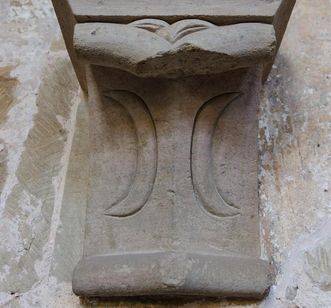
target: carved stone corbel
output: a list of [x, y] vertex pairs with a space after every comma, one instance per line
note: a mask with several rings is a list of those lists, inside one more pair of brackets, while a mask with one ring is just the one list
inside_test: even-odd
[[257, 113], [261, 80], [273, 60], [295, 1], [234, 0], [230, 1], [166, 1], [141, 0], [137, 1], [53, 0], [66, 41], [67, 46], [83, 88], [88, 89], [90, 119], [90, 171], [84, 255], [73, 273], [73, 291], [80, 296], [101, 296], [180, 295], [261, 298], [270, 286], [272, 278], [269, 262], [261, 259], [257, 172], [258, 168], [258, 150], [257, 146], [258, 124]]

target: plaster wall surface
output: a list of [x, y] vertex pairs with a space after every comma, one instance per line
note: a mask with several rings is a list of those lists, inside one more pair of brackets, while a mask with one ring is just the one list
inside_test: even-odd
[[50, 0], [1, 0], [0, 5], [1, 30], [0, 35], [0, 260], [0, 307], [7, 307], [251, 307], [331, 307], [331, 236], [330, 159], [331, 41], [331, 4], [329, 0], [298, 0], [279, 53], [270, 76], [264, 87], [260, 116], [260, 187], [263, 247], [264, 256], [271, 259], [277, 271], [276, 282], [263, 302], [247, 302], [210, 300], [162, 301], [119, 300], [106, 302], [80, 300], [71, 292], [71, 271], [81, 254], [84, 214], [84, 205], [75, 207], [83, 197], [76, 189], [84, 190], [86, 169], [80, 168], [87, 158], [88, 149], [86, 124], [88, 120], [84, 97], [81, 93], [62, 40]]

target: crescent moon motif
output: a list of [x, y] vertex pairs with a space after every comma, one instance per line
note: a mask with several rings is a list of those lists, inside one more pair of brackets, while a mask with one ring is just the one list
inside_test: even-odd
[[146, 203], [152, 191], [155, 181], [157, 166], [157, 141], [155, 125], [151, 114], [145, 102], [138, 96], [132, 92], [119, 90], [113, 90], [106, 93], [105, 96], [116, 101], [125, 108], [134, 122], [137, 138], [137, 144], [138, 152], [137, 157], [136, 172], [130, 187], [122, 197], [111, 205], [105, 212], [105, 215], [116, 217], [128, 217], [140, 211]]
[[220, 217], [232, 217], [240, 214], [240, 209], [236, 206], [224, 200], [219, 190], [217, 189], [213, 173], [212, 156], [212, 148], [213, 138], [215, 134], [216, 127], [219, 120], [227, 106], [241, 95], [240, 93], [227, 93], [215, 97], [208, 101], [201, 107], [197, 113], [194, 123], [191, 146], [191, 166], [192, 182], [194, 190], [204, 209], [211, 214]]

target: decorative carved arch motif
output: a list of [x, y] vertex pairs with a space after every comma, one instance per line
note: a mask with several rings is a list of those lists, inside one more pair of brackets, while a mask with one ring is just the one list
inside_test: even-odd
[[194, 189], [196, 195], [201, 202], [204, 209], [211, 214], [220, 217], [230, 217], [240, 215], [240, 210], [237, 206], [226, 201], [222, 196], [215, 183], [215, 180], [213, 172], [212, 154], [213, 138], [215, 134], [215, 130], [218, 122], [227, 106], [241, 95], [239, 92], [219, 95], [204, 103], [197, 113], [195, 118], [191, 146], [191, 170], [192, 182]]
[[128, 25], [138, 28], [146, 30], [150, 32], [155, 33], [166, 40], [171, 43], [175, 43], [184, 37], [190, 34], [208, 29], [210, 28], [217, 27], [213, 24], [209, 22], [203, 20], [195, 19], [187, 19], [181, 20], [172, 24], [171, 25], [164, 21], [159, 19], [143, 19], [131, 23]]
[[149, 110], [144, 101], [139, 96], [129, 91], [113, 90], [106, 93], [105, 96], [116, 101], [123, 106], [130, 116], [132, 118], [136, 132], [137, 138], [137, 148], [138, 150], [135, 174], [128, 190], [115, 202], [105, 211], [105, 215], [116, 217], [127, 217], [136, 213], [142, 209], [146, 203], [152, 191], [156, 175], [157, 165], [157, 141], [155, 125]]

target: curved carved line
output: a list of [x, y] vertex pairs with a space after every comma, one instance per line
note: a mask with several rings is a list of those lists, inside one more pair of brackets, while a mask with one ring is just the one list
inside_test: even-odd
[[133, 119], [137, 135], [138, 142], [138, 151], [136, 172], [129, 190], [118, 200], [114, 203], [105, 211], [105, 215], [116, 217], [126, 217], [134, 214], [141, 210], [146, 203], [152, 191], [155, 181], [157, 166], [157, 146], [155, 125], [151, 113], [143, 100], [135, 94], [128, 91], [114, 90], [106, 93], [105, 96], [110, 98], [122, 105]]
[[138, 20], [130, 23], [129, 25], [132, 25], [138, 28], [146, 30], [150, 32], [154, 33], [162, 29], [170, 26], [168, 23], [162, 20], [154, 19], [145, 19], [141, 20]]
[[129, 24], [141, 29], [143, 29], [156, 34], [170, 42], [174, 43], [186, 36], [195, 32], [202, 31], [212, 27], [216, 27], [215, 25], [209, 22], [203, 20], [195, 19], [187, 19], [181, 20], [170, 25], [166, 22], [162, 20], [156, 19], [144, 19], [136, 21]]
[[199, 198], [204, 208], [211, 214], [221, 217], [232, 217], [240, 214], [239, 208], [232, 204], [226, 202], [217, 188], [213, 174], [212, 155], [212, 143], [218, 121], [227, 106], [241, 95], [240, 93], [228, 93], [213, 98], [204, 104], [197, 113], [194, 124], [191, 146], [191, 165], [192, 183], [196, 194]]
[[182, 20], [175, 23], [171, 25], [170, 30], [170, 42], [174, 43], [178, 41], [182, 38], [190, 34], [201, 31], [206, 30], [213, 27], [217, 27], [215, 25], [209, 22], [203, 20], [193, 19], [190, 19], [186, 20]]

